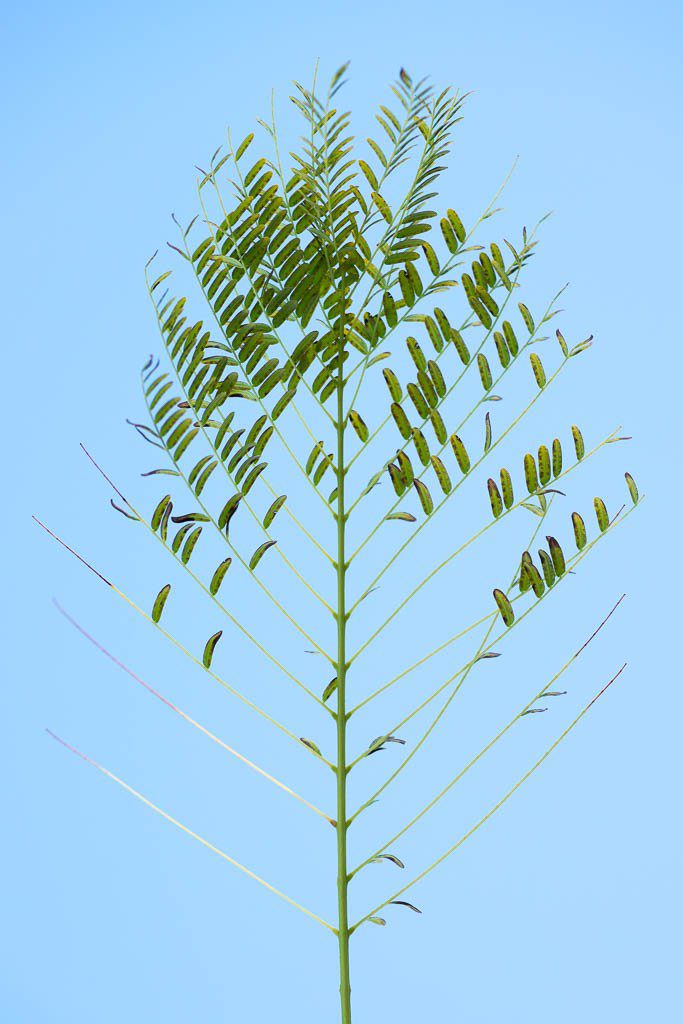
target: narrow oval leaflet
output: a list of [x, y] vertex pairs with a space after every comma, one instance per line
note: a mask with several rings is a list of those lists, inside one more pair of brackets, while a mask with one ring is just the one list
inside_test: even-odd
[[546, 375], [543, 365], [540, 358], [537, 353], [530, 353], [530, 361], [534, 376], [539, 389], [543, 388], [547, 382]]
[[157, 595], [152, 608], [152, 619], [156, 624], [160, 621], [168, 596], [171, 590], [171, 585], [170, 583], [163, 586]]
[[411, 435], [411, 427], [407, 416], [403, 408], [397, 402], [393, 402], [390, 408], [391, 414], [402, 437], [407, 440]]
[[209, 589], [212, 596], [215, 596], [218, 592], [223, 581], [232, 562], [232, 557], [228, 557], [221, 562], [215, 571], [210, 582]]
[[349, 419], [352, 426], [361, 441], [364, 443], [369, 439], [369, 430], [366, 424], [360, 415], [356, 410], [351, 409], [349, 412]]
[[155, 509], [151, 521], [151, 527], [156, 532], [159, 528], [165, 511], [171, 500], [170, 494], [167, 494], [160, 500]]
[[634, 505], [638, 504], [639, 496], [639, 492], [634, 479], [630, 473], [626, 472], [625, 477], [630, 496]]
[[604, 500], [600, 497], [596, 496], [594, 499], [594, 507], [597, 520], [600, 531], [604, 533], [609, 526], [609, 517]]
[[530, 335], [533, 335], [535, 328], [534, 320], [527, 306], [521, 302], [517, 305]]
[[532, 454], [527, 452], [524, 457], [524, 471], [526, 484], [529, 494], [533, 493], [537, 491], [539, 487], [539, 483], [536, 464]]
[[492, 478], [488, 478], [487, 485], [491, 507], [494, 517], [497, 518], [503, 513], [503, 502], [499, 491], [495, 482]]
[[326, 686], [323, 691], [322, 696], [322, 700], [325, 704], [337, 689], [338, 685], [338, 678], [335, 676]]
[[571, 430], [575, 448], [576, 456], [579, 461], [584, 457], [585, 451], [585, 443], [581, 432], [577, 425], [572, 425]]
[[274, 500], [267, 511], [263, 519], [263, 525], [265, 529], [268, 529], [274, 520], [277, 514], [284, 505], [287, 499], [287, 495], [281, 495]]
[[553, 563], [554, 569], [558, 577], [562, 576], [566, 570], [566, 564], [563, 551], [559, 543], [555, 537], [547, 535], [546, 539], [548, 543], [550, 553]]
[[471, 464], [469, 455], [461, 439], [454, 433], [450, 439], [456, 460], [461, 471], [465, 474], [470, 470]]
[[581, 550], [584, 548], [587, 542], [587, 535], [584, 520], [578, 512], [572, 512], [571, 516], [577, 548]]
[[552, 443], [552, 470], [554, 476], [559, 476], [562, 471], [563, 459], [561, 444], [559, 439], [555, 438]]
[[198, 526], [193, 528], [191, 533], [188, 536], [181, 551], [181, 559], [183, 564], [187, 564], [189, 561], [196, 545], [202, 532], [202, 526]]
[[415, 479], [413, 485], [417, 492], [420, 503], [426, 515], [430, 515], [434, 508], [433, 500], [427, 486], [420, 480]]
[[509, 627], [514, 623], [515, 617], [513, 608], [511, 603], [503, 591], [497, 588], [493, 592], [494, 599], [496, 603], [502, 619], [505, 625]]
[[266, 552], [278, 542], [275, 540], [268, 540], [260, 545], [253, 554], [249, 562], [249, 568], [252, 572], [256, 568]]
[[551, 463], [549, 450], [546, 445], [540, 445], [538, 451], [538, 468], [540, 484], [545, 487], [549, 482], [551, 478]]
[[219, 630], [208, 639], [205, 645], [202, 658], [203, 665], [206, 669], [210, 669], [217, 642], [222, 638], [223, 631]]

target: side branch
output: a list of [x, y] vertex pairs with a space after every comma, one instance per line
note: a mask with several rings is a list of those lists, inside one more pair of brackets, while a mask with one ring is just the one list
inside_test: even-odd
[[[202, 669], [233, 696], [290, 738], [310, 754], [311, 750], [300, 738], [252, 701], [237, 690], [211, 669], [204, 666], [202, 662], [183, 646], [173, 635], [168, 632], [146, 612], [114, 584], [108, 580], [83, 557], [34, 516], [35, 522], [63, 547], [72, 554], [87, 568], [103, 582], [139, 615], [152, 625], [193, 663]], [[315, 755], [331, 769], [331, 763], [320, 755]]]
[[483, 817], [463, 836], [430, 865], [399, 890], [368, 913], [351, 928], [352, 933], [362, 924], [396, 899], [400, 897], [442, 863], [493, 816], [544, 762], [573, 729], [596, 702], [616, 680], [622, 673], [626, 667], [625, 662], [609, 681], [583, 709], [555, 741], [535, 763], [491, 809], [487, 814]]
[[229, 863], [280, 898], [329, 930], [335, 932], [333, 926], [276, 888], [233, 858], [196, 833], [149, 800], [117, 776], [65, 741], [48, 729], [46, 733], [67, 749], [116, 783], [156, 813]]
[[391, 846], [419, 822], [507, 733], [518, 721], [530, 711], [537, 702], [541, 700], [578, 658], [607, 623], [626, 596], [622, 595], [599, 625], [581, 646], [552, 677], [524, 706], [458, 773], [443, 789], [401, 829], [365, 860], [351, 874], [356, 874]]
[[335, 820], [330, 817], [303, 797], [226, 743], [165, 697], [122, 662], [99, 642], [64, 609], [55, 599], [55, 606], [61, 615], [101, 652], [118, 667], [171, 710], [177, 713], [183, 719], [241, 762], [284, 791], [334, 826], [336, 826]]

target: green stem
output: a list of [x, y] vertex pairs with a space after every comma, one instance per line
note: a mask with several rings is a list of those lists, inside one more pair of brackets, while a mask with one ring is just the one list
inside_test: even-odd
[[345, 540], [346, 520], [344, 488], [345, 480], [344, 457], [344, 384], [341, 363], [342, 338], [340, 345], [337, 391], [337, 567], [337, 765], [337, 852], [338, 930], [341, 1018], [342, 1024], [351, 1024], [351, 997], [349, 951], [347, 840], [347, 814], [346, 805], [347, 773], [346, 728], [347, 724], [346, 701], [346, 570]]

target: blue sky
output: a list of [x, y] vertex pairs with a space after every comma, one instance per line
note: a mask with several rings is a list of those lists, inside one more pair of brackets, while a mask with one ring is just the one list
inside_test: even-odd
[[[165, 709], [83, 639], [53, 608], [53, 596], [122, 661], [217, 734], [326, 808], [332, 804], [332, 778], [230, 699], [31, 523], [37, 513], [146, 608], [170, 572], [161, 555], [108, 508], [110, 493], [78, 448], [85, 442], [124, 490], [149, 511], [158, 488], [138, 474], [150, 467], [148, 453], [123, 421], [142, 415], [138, 369], [159, 344], [141, 273], [148, 257], [194, 214], [195, 173], [230, 131], [240, 139], [268, 112], [273, 88], [283, 136], [294, 139], [299, 126], [288, 98], [293, 77], [309, 82], [317, 57], [323, 78], [350, 58], [349, 102], [361, 141], [400, 67], [470, 92], [441, 197], [471, 223], [520, 156], [498, 219], [486, 223], [486, 238], [516, 235], [547, 212], [524, 297], [536, 309], [568, 281], [557, 325], [575, 342], [593, 333], [595, 342], [508, 449], [519, 456], [542, 435], [578, 421], [593, 444], [619, 424], [634, 440], [609, 449], [572, 481], [564, 515], [602, 493], [613, 511], [623, 499], [623, 470], [630, 469], [647, 497], [641, 509], [595, 551], [561, 596], [519, 633], [489, 686], [473, 687], [409, 771], [353, 836], [353, 857], [365, 855], [402, 824], [506, 718], [537, 679], [542, 682], [582, 643], [623, 592], [628, 597], [565, 681], [569, 694], [546, 715], [533, 716], [413, 832], [400, 853], [414, 872], [467, 830], [544, 749], [625, 660], [628, 670], [506, 808], [412, 894], [424, 915], [392, 914], [388, 926], [357, 933], [353, 983], [357, 1019], [453, 1019], [469, 1024], [673, 1020], [680, 1001], [680, 676], [676, 640], [681, 627], [678, 570], [680, 328], [678, 323], [683, 15], [679, 5], [490, 3], [481, 8], [441, 3], [327, 6], [302, 3], [235, 7], [201, 1], [195, 4], [100, 5], [27, 3], [4, 14], [2, 77], [7, 155], [1, 173], [4, 210], [6, 508], [12, 513], [5, 539], [5, 840], [0, 856], [6, 887], [0, 978], [2, 1016], [13, 1022], [247, 1020], [335, 1021], [335, 946], [331, 938], [46, 738], [49, 726], [212, 842], [324, 916], [334, 913], [334, 834]], [[481, 546], [368, 654], [359, 694], [421, 648], [430, 630], [468, 621], [482, 607], [529, 523]], [[298, 729], [324, 729], [303, 700], [225, 629], [220, 670]], [[247, 588], [230, 600], [274, 647], [324, 684], [290, 632]], [[189, 592], [168, 622], [194, 646], [217, 626], [214, 612]], [[398, 885], [391, 866], [375, 866], [353, 896], [360, 913]], [[352, 790], [354, 800], [378, 785], [399, 756], [393, 749], [374, 758]], [[274, 565], [266, 578], [299, 615], [312, 609]], [[481, 506], [482, 479], [445, 527], [447, 541]], [[319, 560], [293, 537], [291, 552], [310, 580], [323, 579]], [[446, 540], [439, 531], [405, 567], [408, 575], [439, 555]], [[319, 520], [282, 463], [281, 480], [316, 527]], [[360, 744], [384, 728], [380, 710], [352, 735]], [[404, 586], [400, 573], [376, 597], [385, 609]], [[389, 714], [410, 696], [405, 691], [386, 705]]]

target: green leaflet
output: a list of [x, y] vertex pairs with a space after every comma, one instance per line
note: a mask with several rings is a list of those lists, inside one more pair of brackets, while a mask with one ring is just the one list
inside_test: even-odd
[[507, 346], [504, 335], [500, 331], [495, 331], [493, 334], [499, 361], [502, 367], [505, 368], [510, 364], [510, 353]]
[[594, 497], [594, 508], [599, 528], [601, 532], [605, 532], [609, 526], [609, 517], [604, 500], [600, 497]]
[[442, 352], [444, 345], [441, 334], [435, 321], [430, 316], [424, 316], [424, 324], [433, 346], [437, 352]]
[[322, 701], [327, 702], [337, 689], [338, 685], [338, 678], [335, 676], [326, 686], [323, 691], [322, 696]]
[[526, 485], [529, 493], [535, 493], [539, 488], [539, 483], [536, 464], [532, 454], [528, 453], [524, 457], [524, 470]]
[[499, 307], [493, 298], [486, 289], [485, 287], [477, 286], [476, 293], [476, 297], [493, 317], [497, 317], [499, 313]]
[[323, 757], [322, 756], [320, 749], [313, 741], [304, 737], [300, 737], [300, 742], [304, 744], [308, 748], [319, 757]]
[[415, 516], [409, 513], [405, 512], [397, 512], [386, 515], [386, 520], [396, 520], [413, 523], [417, 521]]
[[369, 439], [369, 430], [366, 424], [358, 412], [353, 409], [349, 411], [349, 420], [353, 428], [360, 440], [364, 443]]
[[249, 568], [251, 571], [255, 570], [261, 560], [268, 549], [275, 545], [278, 542], [274, 540], [268, 540], [260, 545], [253, 554], [249, 562]]
[[535, 326], [532, 315], [526, 306], [522, 302], [518, 303], [518, 307], [530, 335], [534, 334]]
[[455, 434], [453, 434], [450, 439], [456, 460], [461, 471], [466, 474], [469, 470], [471, 466], [470, 458], [464, 445], [460, 438]]
[[271, 414], [272, 420], [277, 420], [294, 397], [296, 392], [296, 388], [291, 388], [284, 393], [278, 400], [273, 407]]
[[447, 216], [451, 226], [459, 242], [462, 243], [466, 240], [466, 232], [461, 220], [457, 213], [452, 209], [447, 209]]
[[548, 588], [552, 587], [556, 578], [555, 570], [553, 561], [550, 555], [543, 549], [539, 549], [538, 553], [545, 582]]
[[221, 529], [226, 529], [235, 513], [242, 498], [241, 493], [236, 493], [228, 499], [221, 512], [218, 519], [218, 524]]
[[158, 623], [160, 620], [162, 614], [169, 594], [171, 590], [171, 584], [166, 584], [160, 590], [154, 602], [152, 610], [152, 618], [153, 622]]
[[438, 405], [439, 399], [430, 376], [423, 370], [418, 370], [417, 375], [417, 379], [418, 385], [427, 402], [429, 407], [427, 415]]
[[438, 274], [440, 270], [440, 265], [436, 254], [432, 246], [428, 243], [423, 241], [421, 247], [429, 267], [433, 274]]
[[556, 331], [556, 336], [558, 343], [565, 358], [569, 356], [569, 350], [566, 342], [562, 334], [558, 328]]
[[466, 344], [460, 333], [455, 328], [451, 328], [451, 339], [455, 347], [461, 361], [464, 365], [468, 365], [470, 361], [470, 354]]
[[168, 534], [168, 524], [172, 512], [173, 504], [169, 501], [166, 506], [161, 517], [159, 528], [159, 533], [163, 542], [166, 543]]
[[440, 218], [440, 226], [445, 243], [448, 250], [452, 255], [458, 252], [458, 240], [456, 235], [450, 222], [447, 218]]
[[429, 407], [423, 393], [415, 383], [411, 382], [407, 386], [407, 392], [419, 416], [423, 419], [429, 418]]
[[219, 630], [208, 639], [205, 645], [202, 658], [203, 665], [206, 669], [210, 669], [217, 642], [221, 639], [223, 631]]
[[503, 321], [503, 331], [508, 348], [513, 359], [519, 352], [519, 344], [511, 324], [507, 321]]
[[419, 428], [412, 428], [412, 438], [419, 458], [423, 466], [427, 466], [430, 462], [430, 451], [426, 440], [422, 432]]
[[[241, 489], [243, 495], [247, 495], [250, 491], [258, 478], [267, 467], [267, 463], [263, 462], [260, 462], [249, 471], [243, 481]], [[256, 458], [259, 456], [253, 456]]]
[[358, 165], [372, 189], [376, 191], [379, 187], [379, 183], [376, 176], [367, 163], [363, 159], [358, 159]]
[[392, 295], [388, 291], [383, 294], [383, 311], [388, 324], [392, 328], [396, 327], [398, 320], [398, 316], [395, 302]]
[[415, 293], [412, 287], [406, 269], [400, 271], [398, 277], [399, 285], [405, 305], [409, 307], [413, 306], [415, 299]]
[[503, 502], [499, 491], [495, 482], [492, 478], [488, 478], [487, 484], [491, 507], [494, 517], [497, 518], [503, 513]]
[[417, 492], [421, 506], [426, 515], [430, 515], [434, 508], [434, 503], [428, 488], [421, 480], [417, 479], [413, 481], [413, 485]]
[[268, 529], [274, 520], [276, 516], [287, 500], [287, 495], [281, 495], [275, 499], [264, 516], [263, 523], [264, 528]]
[[308, 476], [310, 476], [317, 461], [319, 456], [323, 453], [323, 441], [318, 441], [313, 447], [308, 457], [305, 467], [305, 471]]
[[503, 499], [506, 509], [510, 509], [514, 502], [514, 494], [512, 480], [510, 474], [506, 468], [501, 468], [500, 475], [501, 487], [503, 495]]
[[445, 445], [448, 439], [448, 433], [443, 419], [437, 409], [430, 409], [429, 415], [436, 438], [441, 445]]
[[401, 406], [397, 402], [393, 402], [390, 408], [391, 414], [401, 435], [405, 439], [409, 439], [411, 435], [411, 427], [407, 415]]
[[390, 462], [387, 467], [388, 472], [395, 492], [398, 497], [401, 497], [405, 492], [407, 485], [398, 467], [392, 462]]
[[562, 471], [563, 459], [561, 444], [558, 438], [554, 438], [552, 445], [552, 470], [554, 476], [558, 476]]
[[530, 354], [530, 361], [536, 382], [539, 388], [542, 389], [546, 383], [546, 374], [539, 356], [535, 353]]
[[174, 554], [178, 552], [188, 533], [195, 529], [194, 525], [191, 523], [187, 523], [180, 526], [172, 542], [171, 548]]
[[197, 497], [201, 495], [205, 485], [218, 464], [217, 460], [212, 460], [205, 468], [199, 476], [194, 490]]
[[415, 338], [410, 335], [405, 341], [412, 359], [417, 369], [426, 369], [427, 361], [425, 356], [421, 347]]
[[183, 546], [181, 553], [181, 559], [183, 564], [187, 564], [193, 552], [199, 538], [202, 532], [202, 527], [199, 526], [192, 529], [187, 538]]
[[578, 512], [572, 512], [572, 521], [575, 539], [578, 550], [582, 550], [585, 546], [587, 542], [587, 535], [584, 521]]
[[400, 472], [407, 485], [409, 485], [413, 482], [414, 476], [414, 472], [412, 464], [407, 454], [403, 450], [398, 450], [396, 456]]
[[566, 570], [566, 566], [564, 554], [558, 541], [552, 536], [547, 536], [546, 539], [548, 543], [554, 569], [558, 577], [562, 576]]
[[576, 456], [579, 461], [584, 457], [585, 451], [585, 445], [581, 431], [576, 425], [572, 425], [571, 430], [574, 442]]
[[487, 391], [492, 387], [493, 380], [489, 364], [485, 355], [480, 352], [477, 356], [478, 367], [483, 388]]
[[634, 505], [638, 503], [639, 497], [639, 493], [635, 481], [630, 473], [626, 472], [625, 477], [630, 496]]
[[160, 501], [156, 507], [152, 516], [151, 523], [152, 530], [156, 532], [159, 528], [165, 511], [171, 500], [170, 494], [166, 494]]
[[319, 484], [328, 468], [330, 468], [333, 464], [333, 458], [331, 454], [326, 454], [316, 469], [313, 475], [313, 482], [316, 487]]
[[254, 133], [249, 133], [236, 150], [234, 159], [237, 161], [242, 157], [253, 140], [254, 136]]
[[540, 445], [538, 451], [538, 469], [540, 484], [545, 487], [549, 482], [551, 478], [551, 470], [550, 453], [546, 445]]
[[431, 458], [431, 462], [439, 484], [444, 494], [448, 494], [452, 489], [452, 484], [446, 468], [441, 459], [433, 455]]
[[439, 398], [443, 398], [446, 394], [447, 389], [444, 377], [438, 364], [433, 360], [429, 360], [427, 364], [427, 368], [433, 383], [434, 388], [438, 394]]
[[223, 561], [222, 561], [216, 569], [209, 584], [209, 589], [212, 596], [216, 596], [232, 562], [232, 557], [228, 557]]
[[393, 216], [389, 206], [380, 193], [372, 190], [371, 195], [376, 207], [388, 224], [392, 224]]
[[504, 624], [509, 627], [514, 623], [515, 617], [513, 607], [504, 592], [499, 589], [494, 589], [493, 594], [494, 598]]

